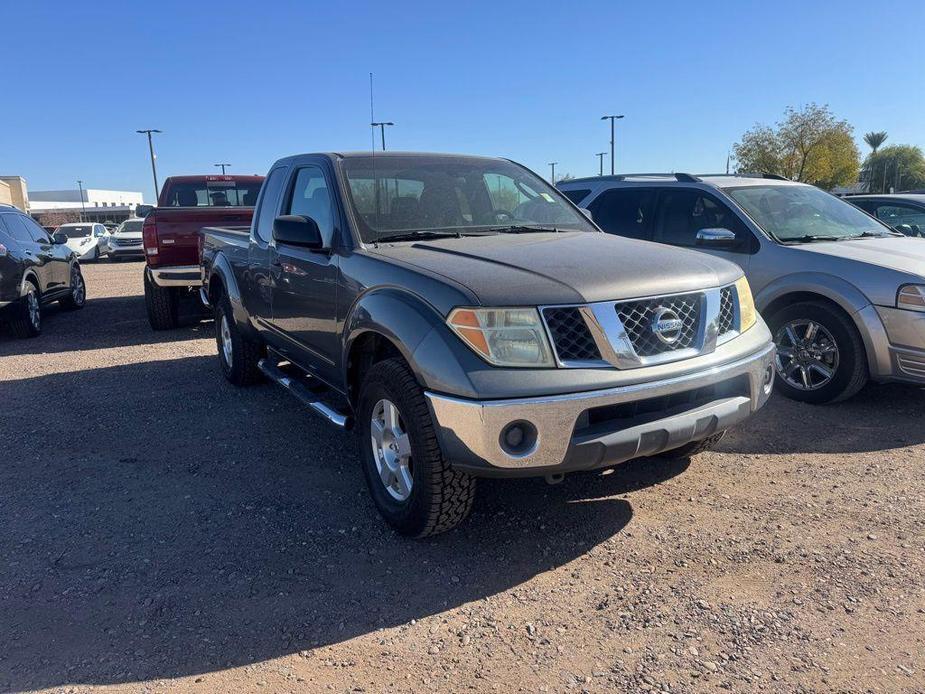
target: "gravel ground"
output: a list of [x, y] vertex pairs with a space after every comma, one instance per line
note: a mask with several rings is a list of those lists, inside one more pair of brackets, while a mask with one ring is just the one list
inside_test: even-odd
[[800, 405], [775, 396], [763, 412], [726, 439], [719, 450], [682, 463], [637, 460], [606, 474], [575, 476], [552, 488], [541, 481], [487, 481], [481, 485], [473, 516], [457, 531], [425, 541], [402, 540], [383, 526], [366, 494], [353, 439], [303, 412], [273, 384], [238, 391], [220, 378], [210, 324], [191, 317], [179, 331], [153, 334], [144, 319], [140, 263], [86, 266], [89, 302], [80, 313], [47, 310], [43, 337], [24, 341], [0, 333], [0, 442], [0, 690], [242, 692], [588, 691], [925, 692], [925, 390], [900, 386], [871, 386], [854, 400], [826, 409]]

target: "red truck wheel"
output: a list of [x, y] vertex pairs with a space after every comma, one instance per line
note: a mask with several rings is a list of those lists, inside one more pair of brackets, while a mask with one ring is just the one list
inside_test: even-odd
[[175, 287], [160, 287], [151, 280], [149, 273], [145, 270], [144, 279], [145, 305], [150, 326], [155, 330], [163, 330], [172, 329], [178, 327], [179, 303], [179, 290]]

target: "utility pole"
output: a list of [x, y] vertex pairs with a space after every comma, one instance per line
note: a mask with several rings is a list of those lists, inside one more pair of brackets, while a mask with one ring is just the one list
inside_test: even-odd
[[597, 156], [599, 160], [599, 176], [603, 176], [603, 158], [606, 154], [606, 152], [599, 152], [594, 156]]
[[80, 221], [82, 222], [86, 221], [86, 214], [82, 184], [82, 180], [78, 179], [77, 181], [79, 188], [79, 192], [82, 210], [81, 217]]
[[230, 167], [232, 165], [229, 163], [217, 163], [213, 165], [216, 167], [221, 167], [222, 171], [222, 175], [225, 175], [226, 169], [226, 167]]
[[603, 120], [610, 120], [611, 128], [611, 136], [610, 141], [611, 153], [611, 175], [615, 174], [615, 160], [614, 156], [615, 144], [615, 120], [624, 118], [624, 115], [606, 115], [600, 118]]
[[392, 122], [372, 122], [371, 125], [373, 127], [380, 127], [381, 135], [381, 143], [382, 151], [386, 150], [384, 130], [386, 126], [392, 126], [396, 125]]
[[154, 183], [154, 201], [157, 201], [159, 193], [159, 189], [156, 170], [156, 156], [153, 148], [152, 133], [162, 134], [162, 131], [155, 129], [136, 130], [136, 132], [140, 134], [146, 134], [147, 136]]
[[552, 185], [555, 185], [555, 166], [559, 163], [557, 162], [550, 162], [549, 164], [551, 167], [551, 179]]

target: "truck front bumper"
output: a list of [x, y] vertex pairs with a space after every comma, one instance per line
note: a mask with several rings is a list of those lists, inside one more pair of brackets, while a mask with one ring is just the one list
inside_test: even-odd
[[741, 422], [764, 405], [770, 395], [773, 382], [774, 346], [765, 344], [759, 351], [730, 363], [678, 377], [603, 390], [507, 400], [478, 401], [425, 393], [444, 453], [454, 466], [478, 476], [509, 477], [543, 476], [611, 466], [631, 459], [665, 452], [705, 438]]
[[198, 265], [191, 266], [169, 266], [152, 268], [148, 267], [153, 283], [161, 287], [198, 287], [202, 285], [202, 271]]

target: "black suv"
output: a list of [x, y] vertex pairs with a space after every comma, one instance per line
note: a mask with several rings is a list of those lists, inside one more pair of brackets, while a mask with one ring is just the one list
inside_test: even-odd
[[33, 337], [41, 333], [41, 313], [43, 305], [57, 300], [66, 309], [82, 309], [86, 296], [85, 285], [75, 253], [65, 245], [49, 237], [47, 231], [27, 215], [12, 207], [0, 205], [0, 320], [8, 322], [14, 334], [19, 337]]

